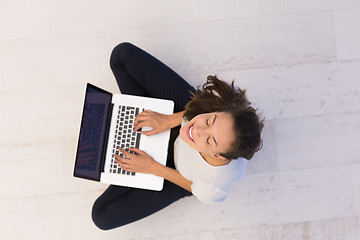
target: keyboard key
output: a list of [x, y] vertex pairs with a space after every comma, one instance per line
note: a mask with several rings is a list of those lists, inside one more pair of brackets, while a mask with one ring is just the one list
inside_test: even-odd
[[[139, 139], [141, 135], [140, 133], [133, 132], [133, 128], [134, 120], [135, 116], [140, 112], [140, 108], [131, 107], [119, 106], [117, 120], [114, 143], [113, 156], [111, 160], [113, 164], [109, 167], [111, 168], [110, 173], [121, 174], [128, 176], [135, 176], [135, 173], [125, 171], [125, 170], [121, 169], [119, 165], [115, 161], [114, 153], [122, 157], [126, 157], [118, 150], [118, 146], [124, 149], [127, 149], [131, 147], [139, 147]], [[129, 153], [135, 154], [133, 151]]]

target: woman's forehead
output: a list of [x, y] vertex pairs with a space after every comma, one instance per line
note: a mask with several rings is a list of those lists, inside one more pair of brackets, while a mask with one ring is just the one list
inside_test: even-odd
[[218, 148], [228, 150], [231, 146], [234, 140], [235, 140], [234, 123], [233, 117], [228, 113], [221, 112], [219, 113], [215, 113], [216, 117], [216, 119], [214, 125], [214, 136], [218, 144]]

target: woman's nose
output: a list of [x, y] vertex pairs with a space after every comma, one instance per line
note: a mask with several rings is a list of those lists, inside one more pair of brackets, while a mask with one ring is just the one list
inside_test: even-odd
[[198, 137], [202, 137], [200, 136], [205, 135], [208, 133], [209, 129], [207, 126], [198, 126], [196, 130], [197, 130], [196, 132]]

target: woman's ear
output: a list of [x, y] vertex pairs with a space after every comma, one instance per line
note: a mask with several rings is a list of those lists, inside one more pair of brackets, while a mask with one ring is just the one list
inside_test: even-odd
[[228, 159], [224, 157], [219, 154], [213, 154], [212, 156], [218, 160], [224, 161], [228, 161]]

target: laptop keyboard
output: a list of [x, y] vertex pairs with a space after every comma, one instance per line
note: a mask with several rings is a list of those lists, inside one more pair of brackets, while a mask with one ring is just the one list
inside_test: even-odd
[[[119, 106], [117, 120], [116, 124], [115, 137], [114, 139], [112, 155], [110, 167], [110, 173], [127, 175], [132, 176], [137, 175], [133, 172], [128, 172], [123, 169], [115, 162], [115, 158], [114, 153], [124, 158], [124, 155], [117, 149], [120, 147], [127, 150], [130, 147], [139, 148], [139, 144], [141, 135], [141, 129], [137, 132], [133, 131], [134, 124], [134, 120], [140, 111], [140, 109], [135, 107], [123, 106]], [[130, 151], [131, 154], [135, 152]], [[144, 109], [141, 110], [144, 111]]]

